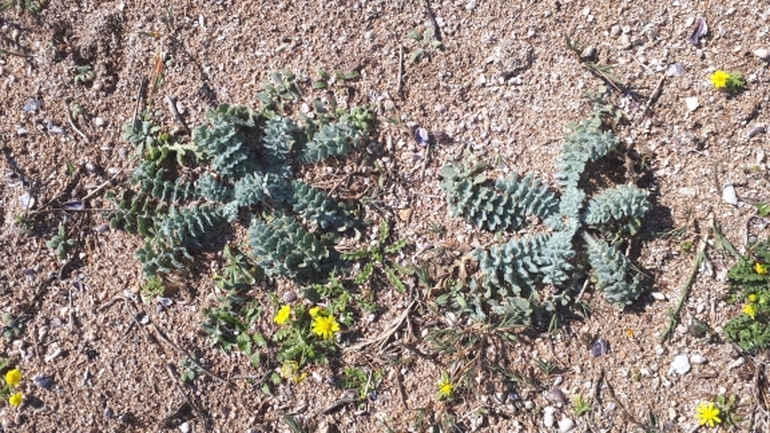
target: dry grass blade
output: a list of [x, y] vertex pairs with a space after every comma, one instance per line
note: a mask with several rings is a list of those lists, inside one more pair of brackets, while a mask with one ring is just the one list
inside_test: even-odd
[[392, 325], [379, 335], [372, 339], [366, 339], [359, 343], [345, 349], [345, 351], [360, 351], [374, 345], [378, 345], [378, 351], [382, 351], [382, 350], [392, 336], [401, 328], [408, 318], [412, 308], [416, 305], [417, 301], [414, 299], [392, 324]]

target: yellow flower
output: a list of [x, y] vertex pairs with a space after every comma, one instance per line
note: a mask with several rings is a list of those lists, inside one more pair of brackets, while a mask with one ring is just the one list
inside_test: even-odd
[[764, 275], [768, 274], [768, 270], [767, 265], [765, 265], [759, 262], [757, 262], [754, 267], [755, 271], [760, 275]]
[[728, 87], [728, 83], [731, 77], [729, 73], [725, 71], [721, 70], [717, 70], [711, 75], [710, 80], [714, 87], [718, 89], [723, 89]]
[[14, 407], [18, 407], [22, 402], [23, 398], [22, 393], [19, 392], [14, 394], [10, 396], [9, 400], [8, 400], [10, 405]]
[[757, 312], [756, 306], [753, 303], [749, 303], [744, 305], [742, 311], [753, 319], [755, 319], [755, 316]]
[[749, 294], [747, 298], [749, 302], [755, 303], [756, 302], [759, 300], [759, 296], [755, 294], [751, 293], [753, 294]]
[[15, 368], [6, 373], [5, 378], [5, 382], [9, 385], [14, 387], [19, 385], [22, 379], [22, 374], [20, 370]]
[[323, 308], [318, 306], [314, 306], [316, 307], [312, 307], [309, 311], [310, 316], [313, 318], [315, 318], [323, 312]]
[[445, 373], [442, 378], [438, 385], [438, 392], [439, 398], [451, 398], [453, 394], [454, 389], [454, 385], [451, 381], [448, 375]]
[[333, 316], [325, 317], [319, 314], [313, 319], [312, 326], [312, 332], [317, 335], [321, 336], [324, 340], [328, 340], [334, 337], [335, 333], [340, 331], [340, 327], [339, 324]]
[[299, 374], [299, 366], [297, 362], [292, 360], [284, 362], [280, 370], [280, 376], [285, 379], [291, 379], [293, 382], [298, 383], [302, 382], [307, 376], [307, 373]]
[[720, 412], [719, 408], [715, 407], [713, 403], [709, 402], [702, 402], [696, 407], [696, 411], [695, 418], [699, 421], [700, 425], [708, 425], [709, 427], [713, 427], [717, 424], [721, 423], [721, 419], [719, 417]]
[[291, 307], [288, 305], [284, 305], [276, 314], [274, 318], [274, 320], [277, 324], [282, 325], [290, 318], [291, 312]]

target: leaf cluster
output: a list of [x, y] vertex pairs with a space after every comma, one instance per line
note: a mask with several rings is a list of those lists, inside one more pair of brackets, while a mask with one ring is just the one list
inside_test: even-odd
[[731, 297], [733, 301], [740, 302], [743, 306], [742, 312], [738, 316], [731, 319], [723, 326], [723, 330], [728, 340], [735, 342], [744, 350], [748, 352], [770, 348], [770, 275], [767, 270], [770, 263], [770, 240], [765, 240], [748, 246], [747, 254], [728, 271], [728, 278], [731, 283]]
[[612, 156], [620, 142], [610, 130], [604, 130], [601, 114], [596, 114], [572, 128], [573, 132], [566, 137], [557, 166], [560, 191], [554, 191], [531, 175], [521, 177], [515, 172], [492, 183], [484, 173], [485, 166], [468, 167], [448, 165], [442, 169], [442, 187], [446, 193], [450, 210], [478, 228], [510, 237], [506, 242], [495, 244], [487, 248], [477, 248], [471, 253], [478, 262], [483, 277], [479, 283], [471, 282], [465, 294], [455, 299], [474, 317], [484, 320], [491, 313], [528, 326], [554, 314], [558, 307], [569, 305], [585, 279], [591, 274], [596, 288], [607, 300], [620, 307], [631, 304], [642, 292], [642, 278], [621, 249], [639, 232], [643, 218], [650, 209], [649, 192], [631, 184], [607, 188], [591, 194], [584, 188], [588, 164]]
[[[149, 116], [125, 128], [126, 139], [131, 142], [140, 161], [131, 178], [134, 188], [109, 195], [117, 209], [108, 215], [112, 226], [140, 233], [146, 239], [136, 255], [148, 276], [169, 272], [192, 262], [197, 252], [208, 247], [213, 233], [227, 229], [224, 223], [233, 223], [243, 216], [250, 220], [252, 246], [258, 263], [264, 266], [268, 275], [303, 278], [328, 270], [326, 265], [339, 257], [332, 251], [335, 237], [328, 232], [343, 232], [355, 226], [355, 217], [346, 206], [328, 196], [324, 191], [294, 179], [298, 163], [311, 163], [349, 153], [366, 135], [371, 114], [365, 110], [352, 110], [339, 116], [326, 113], [306, 120], [302, 126], [290, 118], [267, 112], [258, 113], [248, 107], [222, 105], [206, 114], [207, 122], [194, 130], [192, 143], [185, 143], [163, 131]], [[279, 76], [284, 92], [292, 89], [292, 76]], [[193, 170], [185, 165], [191, 163], [201, 167]]]

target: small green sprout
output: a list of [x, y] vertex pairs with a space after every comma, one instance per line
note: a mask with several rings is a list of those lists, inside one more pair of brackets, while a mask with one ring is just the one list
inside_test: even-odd
[[572, 411], [576, 416], [581, 416], [591, 411], [591, 405], [589, 401], [584, 399], [581, 395], [575, 395], [574, 399]]
[[75, 75], [74, 80], [75, 84], [86, 84], [92, 82], [96, 77], [96, 73], [93, 68], [89, 64], [84, 66], [76, 66], [72, 69]]
[[46, 246], [56, 252], [59, 259], [65, 259], [67, 254], [67, 250], [75, 245], [75, 240], [68, 238], [64, 226], [60, 224], [57, 232], [50, 240], [46, 242]]

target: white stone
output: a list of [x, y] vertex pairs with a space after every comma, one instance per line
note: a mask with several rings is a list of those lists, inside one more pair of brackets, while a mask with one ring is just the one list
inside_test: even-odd
[[543, 421], [545, 427], [550, 428], [554, 426], [555, 420], [554, 414], [556, 410], [556, 408], [549, 406], [548, 406], [543, 409], [544, 416]]
[[754, 55], [763, 60], [770, 60], [770, 50], [763, 48], [761, 48], [753, 51]]
[[569, 418], [563, 418], [558, 422], [559, 430], [564, 433], [571, 431], [574, 428], [575, 424], [573, 420]]
[[725, 202], [732, 205], [737, 205], [738, 203], [737, 195], [734, 186], [729, 183], [724, 186], [722, 193], [722, 197]]
[[739, 358], [729, 364], [728, 367], [729, 370], [740, 367], [741, 366], [746, 362], [745, 358], [741, 357], [742, 358]]
[[695, 111], [699, 106], [699, 102], [697, 97], [689, 97], [685, 99], [685, 103], [687, 107], [687, 109], [691, 112]]
[[668, 373], [670, 375], [674, 374], [677, 375], [683, 375], [689, 372], [691, 368], [687, 354], [681, 354], [675, 356], [672, 361]]
[[699, 354], [695, 354], [690, 356], [690, 362], [694, 364], [704, 364], [707, 362], [707, 358], [704, 356]]

